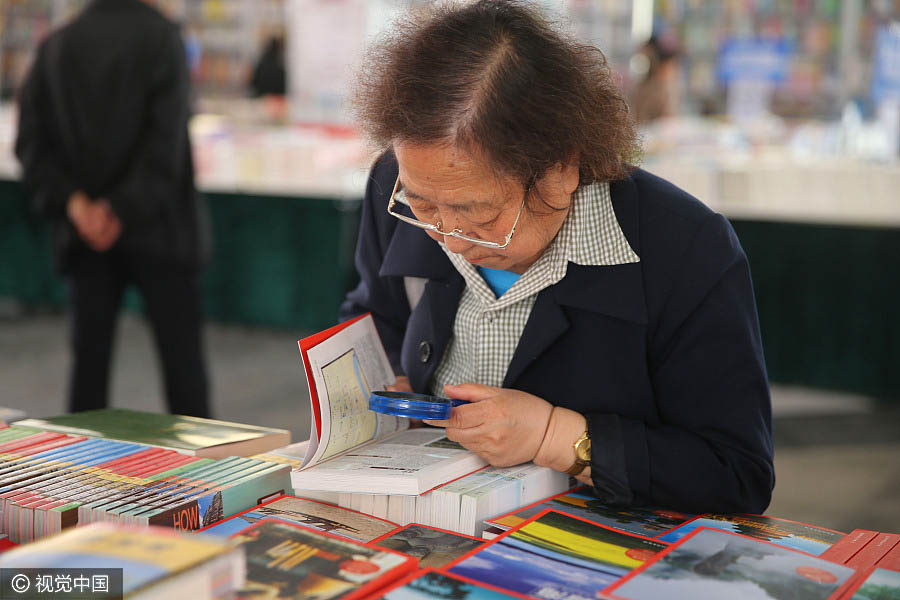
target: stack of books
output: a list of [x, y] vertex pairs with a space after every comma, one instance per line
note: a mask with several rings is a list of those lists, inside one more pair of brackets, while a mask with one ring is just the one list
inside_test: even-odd
[[409, 420], [370, 411], [367, 403], [372, 391], [387, 387], [396, 380], [370, 314], [298, 341], [307, 378], [313, 418], [309, 442], [265, 453], [261, 458], [293, 466], [292, 484], [296, 494], [333, 502], [335, 493], [339, 505], [405, 525], [413, 522], [479, 536], [484, 518], [569, 488], [569, 476], [530, 464], [509, 468], [489, 468], [479, 456], [447, 438], [443, 429], [430, 427], [409, 429]]
[[257, 504], [262, 498], [285, 492], [290, 487], [289, 466], [251, 458], [231, 457], [219, 460], [188, 455], [166, 448], [14, 425], [0, 430], [0, 531], [16, 543], [27, 542], [59, 531], [75, 524], [101, 520], [146, 525], [160, 525], [188, 530], [196, 529]]
[[840, 598], [845, 599], [855, 598], [859, 599], [900, 598], [900, 534], [879, 532], [861, 529], [856, 529], [823, 552], [821, 557], [854, 569], [858, 573], [853, 577], [850, 589]]
[[483, 539], [437, 528], [416, 524], [401, 526], [395, 523], [356, 511], [317, 501], [284, 495], [228, 518], [216, 524], [202, 529], [198, 533], [225, 537], [234, 536], [247, 527], [265, 520], [277, 520], [359, 542], [376, 544], [380, 547], [394, 550], [418, 558], [420, 567], [441, 567], [469, 551], [486, 543]]
[[185, 598], [196, 600], [231, 598], [245, 585], [245, 568], [244, 549], [217, 538], [185, 535], [163, 528], [136, 528], [110, 524], [95, 524], [69, 530], [59, 535], [16, 548], [0, 554], [0, 568], [20, 572], [17, 590], [30, 591], [28, 597], [128, 598], [134, 600]]
[[571, 481], [569, 475], [528, 463], [512, 467], [487, 467], [447, 483], [420, 495], [380, 495], [360, 493], [341, 493], [338, 497], [338, 505], [405, 525], [415, 523], [441, 528], [473, 536], [481, 536], [485, 527], [484, 520], [488, 517], [506, 512], [548, 496], [570, 489]]
[[286, 430], [193, 417], [120, 409], [102, 409], [61, 415], [43, 419], [26, 419], [17, 421], [16, 426], [89, 437], [123, 441], [176, 450], [184, 454], [209, 458], [221, 458], [229, 456], [249, 456], [290, 444], [290, 432]]

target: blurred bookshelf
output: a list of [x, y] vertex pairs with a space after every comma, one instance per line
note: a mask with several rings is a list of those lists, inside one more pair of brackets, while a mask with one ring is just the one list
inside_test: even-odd
[[[285, 0], [159, 0], [156, 4], [163, 13], [181, 25], [194, 85], [199, 96], [243, 97], [254, 64], [269, 36], [284, 36]], [[88, 0], [3, 0], [0, 9], [0, 100], [12, 100], [23, 82], [32, 61], [34, 51], [49, 32], [63, 25], [87, 5]]]
[[8, 100], [13, 98], [24, 79], [31, 64], [33, 52], [42, 39], [54, 28], [64, 23], [86, 5], [87, 0], [4, 0], [0, 14], [0, 100]]
[[727, 39], [778, 39], [786, 41], [793, 49], [788, 76], [776, 89], [773, 99], [773, 111], [783, 117], [812, 118], [836, 118], [847, 100], [867, 97], [870, 81], [876, 28], [900, 19], [900, 0], [727, 0], [720, 2], [697, 0], [654, 0], [654, 28], [675, 39], [680, 46], [684, 81], [684, 94], [689, 113], [723, 113], [725, 90], [717, 80], [716, 70], [719, 48]]

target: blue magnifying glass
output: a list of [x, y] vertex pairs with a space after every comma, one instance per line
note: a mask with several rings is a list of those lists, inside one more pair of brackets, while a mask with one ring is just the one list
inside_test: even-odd
[[370, 396], [369, 403], [370, 410], [385, 414], [402, 417], [430, 420], [444, 420], [449, 419], [453, 407], [468, 403], [468, 401], [410, 392], [382, 391], [373, 391]]

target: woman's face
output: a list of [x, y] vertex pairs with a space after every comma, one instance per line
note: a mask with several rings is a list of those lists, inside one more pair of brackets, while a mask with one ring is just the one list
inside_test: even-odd
[[[511, 178], [498, 176], [478, 151], [466, 151], [455, 146], [394, 143], [394, 149], [399, 165], [400, 184], [416, 218], [433, 224], [441, 220], [443, 231], [460, 230], [466, 235], [502, 244], [514, 223], [525, 194], [523, 186]], [[474, 265], [522, 273], [535, 262], [553, 241], [568, 213], [572, 194], [578, 186], [578, 165], [559, 165], [553, 168], [535, 185], [541, 196], [532, 191], [509, 245], [503, 250], [483, 247], [454, 237], [427, 232], [433, 239], [444, 242], [450, 251], [460, 255]], [[545, 203], [562, 210], [551, 210]]]

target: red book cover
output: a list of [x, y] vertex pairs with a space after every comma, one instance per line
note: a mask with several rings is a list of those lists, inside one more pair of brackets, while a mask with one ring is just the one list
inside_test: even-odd
[[877, 564], [877, 567], [896, 571], [900, 571], [900, 543], [898, 543], [881, 558]]
[[900, 534], [884, 533], [879, 533], [851, 558], [845, 564], [851, 567], [862, 571], [874, 566], [900, 542]]
[[231, 538], [243, 546], [246, 554], [247, 573], [245, 586], [239, 594], [243, 597], [252, 595], [283, 598], [316, 597], [332, 600], [353, 600], [374, 594], [416, 569], [418, 564], [415, 559], [393, 551], [285, 522], [267, 519], [241, 531]]
[[298, 345], [302, 356], [302, 360], [308, 383], [310, 399], [316, 431], [317, 439], [321, 438], [321, 412], [315, 387], [314, 381], [307, 354], [308, 350], [321, 343], [352, 324], [371, 313], [366, 313], [308, 337], [298, 340]]
[[855, 529], [833, 545], [820, 555], [821, 558], [841, 564], [845, 564], [868, 543], [875, 538], [878, 532], [861, 529]]

